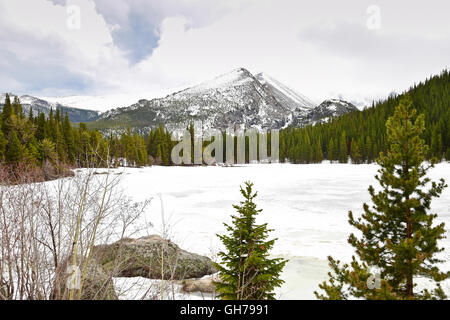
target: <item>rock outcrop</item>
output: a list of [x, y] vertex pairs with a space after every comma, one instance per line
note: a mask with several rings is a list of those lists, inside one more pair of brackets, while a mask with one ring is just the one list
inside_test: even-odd
[[116, 277], [143, 277], [151, 279], [163, 279], [179, 280], [193, 278], [200, 278], [204, 276], [216, 273], [213, 263], [209, 258], [180, 249], [177, 245], [156, 235], [151, 236], [138, 239], [123, 239], [113, 244], [97, 246], [94, 249], [94, 255], [107, 273], [112, 273]]

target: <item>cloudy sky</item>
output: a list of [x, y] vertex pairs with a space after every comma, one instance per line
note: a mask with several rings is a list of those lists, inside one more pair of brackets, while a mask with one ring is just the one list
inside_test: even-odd
[[450, 66], [450, 2], [446, 0], [413, 1], [399, 0], [321, 0], [311, 1], [289, 0], [34, 0], [0, 0], [0, 91], [44, 96], [86, 95], [90, 96], [123, 95], [133, 97], [150, 98], [209, 79], [238, 67], [244, 67], [253, 72], [263, 71], [307, 96], [319, 102], [325, 98], [340, 97], [351, 100], [360, 100], [384, 97], [393, 91], [403, 91], [413, 84]]

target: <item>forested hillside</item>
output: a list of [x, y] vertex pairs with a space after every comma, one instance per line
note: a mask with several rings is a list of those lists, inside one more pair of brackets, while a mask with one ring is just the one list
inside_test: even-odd
[[386, 100], [376, 103], [370, 108], [360, 111], [353, 112], [334, 119], [327, 123], [301, 128], [289, 128], [280, 132], [280, 158], [294, 163], [316, 163], [325, 159], [347, 163], [349, 154], [353, 163], [373, 162], [378, 156], [379, 152], [386, 150], [386, 121], [393, 113], [401, 98], [405, 94], [409, 94], [413, 101], [413, 108], [425, 115], [425, 132], [423, 137], [430, 148], [428, 158], [435, 157], [439, 160], [450, 159], [450, 73], [446, 69], [439, 75], [432, 77], [424, 82], [413, 86], [409, 91], [401, 95], [390, 97]]
[[130, 165], [140, 166], [155, 163], [168, 165], [172, 143], [169, 132], [162, 127], [151, 131], [146, 137], [131, 133], [129, 129], [119, 136], [118, 134], [103, 135], [99, 131], [88, 129], [85, 124], [80, 124], [78, 128], [72, 126], [67, 113], [63, 115], [60, 109], [52, 110], [47, 118], [43, 112], [34, 117], [32, 110], [25, 114], [20, 101], [16, 96], [12, 102], [7, 94], [3, 111], [0, 115], [0, 163], [14, 166], [20, 164], [43, 166], [44, 164], [56, 168], [60, 166], [78, 167], [97, 166], [105, 166], [107, 162], [118, 164], [119, 160]]
[[[71, 167], [106, 166], [107, 160], [114, 165], [142, 166], [152, 164], [172, 165], [170, 155], [175, 142], [171, 141], [171, 133], [162, 126], [143, 135], [124, 129], [119, 133], [106, 133], [90, 129], [84, 124], [73, 127], [66, 112], [64, 115], [61, 109], [52, 110], [48, 116], [41, 112], [36, 116], [31, 108], [26, 115], [19, 99], [14, 97], [13, 102], [7, 94], [3, 111], [0, 115], [0, 163], [9, 165], [26, 164], [41, 166], [45, 164], [55, 168], [62, 165]], [[425, 115], [425, 123], [426, 129], [423, 137], [430, 148], [428, 158], [435, 157], [439, 160], [450, 159], [450, 74], [447, 69], [440, 74], [414, 86], [407, 92], [399, 96], [392, 96], [362, 111], [357, 111], [332, 119], [328, 122], [299, 128], [288, 128], [280, 132], [280, 159], [294, 163], [318, 163], [325, 159], [345, 163], [351, 158], [352, 163], [369, 163], [374, 161], [380, 152], [386, 150], [386, 131], [385, 124], [388, 117], [392, 115], [402, 96], [407, 93], [413, 101], [413, 108]]]

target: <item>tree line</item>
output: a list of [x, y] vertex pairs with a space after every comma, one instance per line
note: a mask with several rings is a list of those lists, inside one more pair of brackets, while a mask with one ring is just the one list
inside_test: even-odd
[[8, 165], [27, 164], [39, 166], [50, 164], [55, 167], [65, 165], [76, 167], [100, 167], [113, 164], [118, 165], [141, 166], [155, 164], [170, 165], [170, 153], [173, 146], [170, 133], [162, 126], [152, 130], [145, 135], [134, 133], [129, 129], [120, 134], [116, 133], [104, 134], [97, 130], [88, 129], [86, 125], [82, 123], [77, 127], [72, 126], [67, 113], [63, 114], [61, 109], [51, 110], [48, 115], [38, 111], [37, 116], [30, 107], [29, 114], [25, 114], [18, 96], [12, 100], [7, 93], [3, 109], [0, 115], [0, 163]]
[[[67, 114], [58, 109], [50, 111], [49, 116], [39, 111], [36, 116], [31, 108], [26, 116], [18, 97], [12, 100], [7, 93], [0, 119], [0, 163], [6, 164], [29, 163], [41, 166], [49, 163], [55, 166], [67, 165], [72, 167], [103, 166], [107, 164], [133, 166], [142, 166], [155, 164], [168, 166], [173, 164], [171, 160], [171, 152], [177, 142], [172, 141], [172, 134], [162, 125], [144, 134], [134, 132], [129, 129], [118, 132], [103, 133], [96, 129], [89, 129], [83, 122], [77, 127], [73, 127]], [[287, 128], [280, 131], [279, 152], [281, 161], [295, 163], [319, 163], [325, 160], [342, 163], [350, 162], [357, 164], [374, 162], [381, 152], [388, 150], [385, 128], [386, 121], [393, 113], [395, 108], [406, 93], [411, 98], [413, 107], [425, 115], [425, 130], [422, 137], [430, 147], [426, 159], [434, 158], [440, 161], [450, 159], [450, 72], [446, 70], [441, 73], [413, 86], [408, 92], [398, 96], [392, 95], [384, 101], [373, 103], [372, 107], [358, 112], [354, 112], [332, 119], [328, 122], [299, 128]], [[236, 137], [230, 137], [223, 132], [224, 152], [227, 139], [234, 139], [234, 145], [237, 145]], [[246, 139], [246, 162], [249, 161], [248, 137]], [[192, 123], [188, 128], [193, 141], [195, 136]], [[202, 147], [203, 151], [208, 143], [204, 142]], [[270, 155], [270, 142], [267, 147]]]
[[[387, 141], [385, 129], [385, 123], [406, 93], [401, 95], [392, 95], [384, 101], [374, 102], [372, 107], [359, 112], [353, 112], [331, 120], [327, 123], [312, 125], [301, 128], [288, 128], [280, 132], [280, 160], [295, 163], [319, 163], [325, 159], [335, 162], [347, 163], [350, 157], [352, 163], [373, 163], [381, 151], [387, 151]], [[450, 73], [446, 69], [442, 73], [413, 86], [407, 93], [412, 100], [412, 106], [420, 113], [425, 114], [425, 124], [426, 128], [423, 134], [424, 141], [430, 146], [426, 159], [435, 158], [439, 161], [450, 160]]]

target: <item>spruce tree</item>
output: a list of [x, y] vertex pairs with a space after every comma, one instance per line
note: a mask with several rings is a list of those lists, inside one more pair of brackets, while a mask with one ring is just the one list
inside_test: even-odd
[[347, 133], [343, 132], [340, 138], [339, 149], [339, 162], [342, 163], [347, 163], [348, 161], [348, 152], [347, 143], [346, 134]]
[[363, 157], [361, 147], [359, 140], [353, 139], [352, 139], [350, 148], [350, 154], [352, 162], [356, 164], [361, 164], [363, 161]]
[[16, 164], [20, 162], [22, 160], [23, 156], [23, 148], [21, 143], [15, 131], [11, 131], [9, 135], [9, 142], [7, 146], [6, 153], [6, 160], [7, 162]]
[[[358, 259], [354, 256], [351, 264], [341, 266], [340, 262], [329, 257], [329, 262], [333, 272], [329, 274], [330, 279], [319, 286], [326, 294], [315, 294], [319, 299], [345, 299], [351, 297], [371, 299], [423, 299], [446, 298], [439, 282], [448, 278], [450, 274], [439, 271], [438, 265], [441, 261], [435, 255], [444, 250], [438, 247], [438, 241], [444, 237], [445, 232], [444, 223], [435, 225], [434, 220], [438, 215], [429, 212], [432, 198], [438, 197], [446, 186], [443, 180], [438, 183], [432, 182], [426, 176], [428, 171], [432, 166], [423, 163], [429, 149], [420, 137], [424, 129], [424, 115], [416, 116], [416, 111], [411, 109], [412, 102], [409, 96], [405, 96], [396, 109], [394, 114], [387, 122], [387, 141], [390, 146], [386, 155], [382, 153], [377, 161], [380, 166], [379, 173], [376, 177], [382, 188], [378, 193], [372, 186], [368, 189], [374, 206], [365, 205], [362, 217], [355, 219], [352, 212], [349, 213], [349, 223], [359, 231], [362, 238], [350, 234], [349, 243], [355, 248]], [[419, 276], [427, 278], [437, 285], [433, 290], [417, 290], [415, 280]], [[379, 274], [379, 285], [373, 286], [373, 271]]]
[[321, 141], [319, 140], [316, 145], [316, 146], [314, 154], [315, 155], [314, 160], [315, 163], [321, 163], [323, 161], [324, 157], [321, 145]]
[[237, 215], [232, 215], [232, 225], [224, 224], [229, 234], [218, 236], [226, 248], [226, 252], [220, 252], [218, 256], [222, 259], [222, 264], [216, 264], [219, 274], [220, 281], [216, 283], [217, 290], [219, 297], [225, 300], [258, 300], [275, 299], [274, 289], [280, 286], [284, 281], [279, 278], [281, 272], [287, 261], [280, 258], [270, 259], [269, 253], [277, 239], [267, 240], [268, 234], [273, 230], [267, 229], [267, 224], [258, 225], [254, 222], [256, 217], [262, 210], [256, 208], [254, 200], [258, 193], [253, 193], [253, 184], [249, 182], [245, 182], [245, 188], [241, 187], [240, 191], [244, 199], [240, 204], [232, 206], [237, 210]]
[[5, 137], [8, 137], [11, 130], [11, 118], [13, 114], [13, 107], [12, 107], [9, 94], [7, 93], [6, 95], [2, 113], [1, 115], [2, 117], [2, 129]]
[[333, 138], [332, 137], [329, 141], [329, 143], [327, 149], [327, 160], [328, 160], [332, 163], [335, 159], [335, 147]]
[[0, 163], [4, 160], [6, 148], [8, 142], [6, 138], [5, 138], [0, 126]]
[[64, 118], [63, 127], [63, 132], [65, 143], [67, 150], [67, 158], [69, 162], [73, 163], [75, 159], [75, 146], [73, 130], [67, 112], [66, 113]]

